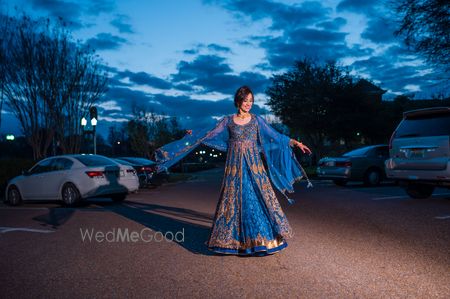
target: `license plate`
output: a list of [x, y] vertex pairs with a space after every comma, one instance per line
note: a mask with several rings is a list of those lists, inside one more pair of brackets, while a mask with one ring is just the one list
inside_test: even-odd
[[423, 158], [424, 156], [424, 151], [421, 149], [412, 149], [411, 148], [409, 157], [412, 158]]

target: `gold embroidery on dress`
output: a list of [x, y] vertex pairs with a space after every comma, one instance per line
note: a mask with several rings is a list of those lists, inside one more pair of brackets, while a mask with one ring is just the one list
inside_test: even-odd
[[[227, 163], [225, 170], [220, 201], [219, 201], [212, 229], [207, 244], [211, 247], [218, 247], [232, 249], [248, 249], [257, 246], [264, 246], [268, 249], [275, 248], [283, 244], [285, 238], [292, 237], [293, 233], [284, 213], [281, 208], [271, 184], [261, 159], [257, 142], [259, 135], [259, 129], [257, 125], [256, 119], [252, 118], [250, 123], [243, 126], [239, 126], [230, 121], [228, 126], [235, 126], [236, 138], [230, 138], [228, 150]], [[243, 173], [243, 164], [245, 160], [252, 173], [250, 179], [256, 181], [256, 187], [255, 192], [259, 193], [269, 213], [269, 220], [277, 231], [275, 239], [269, 240], [259, 234], [253, 239], [248, 236], [241, 240], [235, 239], [241, 237], [242, 213], [242, 189], [247, 187], [242, 185]], [[233, 166], [229, 161], [234, 161]]]

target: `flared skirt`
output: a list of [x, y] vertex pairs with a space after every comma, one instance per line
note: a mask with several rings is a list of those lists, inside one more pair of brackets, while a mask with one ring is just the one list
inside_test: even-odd
[[286, 239], [293, 237], [293, 232], [281, 207], [271, 184], [256, 146], [248, 146], [239, 143], [229, 146], [223, 181], [210, 235], [206, 243], [208, 249], [218, 253], [242, 255], [262, 255], [275, 253], [288, 246]]

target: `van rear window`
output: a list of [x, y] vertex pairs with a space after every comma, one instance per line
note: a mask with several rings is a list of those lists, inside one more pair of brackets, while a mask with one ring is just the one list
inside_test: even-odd
[[439, 114], [441, 115], [424, 116], [416, 117], [403, 120], [400, 124], [397, 130], [395, 137], [398, 138], [435, 136], [450, 135], [450, 114]]

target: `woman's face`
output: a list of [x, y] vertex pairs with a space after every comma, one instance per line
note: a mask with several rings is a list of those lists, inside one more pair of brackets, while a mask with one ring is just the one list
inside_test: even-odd
[[249, 93], [244, 100], [241, 105], [240, 108], [243, 112], [249, 112], [252, 106], [253, 102], [253, 95], [250, 93]]

